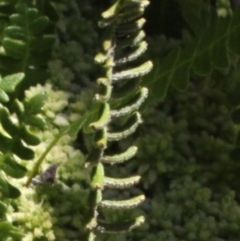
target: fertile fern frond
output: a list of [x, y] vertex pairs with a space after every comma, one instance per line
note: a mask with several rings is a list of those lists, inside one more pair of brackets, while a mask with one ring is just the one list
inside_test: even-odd
[[142, 30], [145, 20], [142, 16], [145, 8], [149, 3], [147, 0], [116, 0], [108, 10], [102, 13], [102, 19], [99, 23], [99, 27], [107, 29], [103, 42], [102, 51], [95, 57], [95, 61], [103, 66], [105, 75], [97, 80], [99, 87], [99, 93], [95, 95], [95, 100], [100, 102], [99, 115], [98, 119], [89, 125], [95, 132], [95, 136], [93, 140], [93, 147], [86, 161], [86, 167], [92, 167], [91, 182], [91, 193], [89, 199], [91, 209], [86, 227], [89, 232], [89, 240], [93, 240], [97, 232], [112, 233], [127, 232], [140, 225], [145, 219], [141, 216], [124, 222], [114, 223], [108, 223], [98, 217], [98, 214], [106, 209], [114, 210], [119, 209], [127, 210], [135, 208], [144, 201], [145, 197], [141, 195], [125, 200], [105, 200], [102, 196], [102, 190], [106, 187], [119, 189], [130, 188], [139, 182], [140, 177], [136, 176], [124, 178], [107, 177], [105, 174], [105, 169], [104, 165], [111, 164], [109, 165], [118, 164], [127, 161], [134, 157], [138, 149], [135, 145], [131, 146], [125, 151], [115, 154], [107, 154], [109, 142], [118, 141], [134, 133], [141, 122], [141, 116], [138, 110], [147, 97], [148, 93], [148, 89], [140, 86], [141, 77], [150, 72], [153, 66], [151, 61], [147, 61], [141, 65], [136, 61], [147, 50], [147, 43], [143, 40], [145, 35]]

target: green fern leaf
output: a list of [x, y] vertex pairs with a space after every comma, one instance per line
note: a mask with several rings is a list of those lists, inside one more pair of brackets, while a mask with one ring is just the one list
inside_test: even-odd
[[0, 172], [0, 190], [3, 196], [3, 197], [10, 198], [15, 198], [19, 197], [21, 193], [20, 192], [17, 188], [11, 185], [7, 180], [5, 176], [1, 170]]
[[22, 42], [24, 41], [7, 38], [4, 38], [2, 42], [4, 48], [8, 56], [10, 56], [14, 58], [23, 58], [26, 52], [27, 48], [26, 43]]
[[23, 127], [20, 132], [21, 139], [27, 144], [32, 146], [36, 146], [36, 145], [40, 144], [40, 139], [37, 137], [32, 133], [25, 127]]
[[[8, 16], [9, 21], [8, 25], [4, 30], [3, 35], [1, 39], [3, 50], [0, 54], [0, 71], [2, 75], [11, 74], [17, 72], [24, 72], [26, 76], [24, 80], [25, 86], [21, 85], [17, 94], [21, 94], [29, 83], [35, 83], [38, 81], [44, 81], [49, 77], [49, 73], [46, 75], [46, 69], [43, 69], [51, 55], [51, 50], [55, 40], [54, 34], [50, 35], [50, 22], [47, 16], [41, 15], [37, 9], [32, 2], [29, 1], [16, 4], [14, 13]], [[40, 70], [41, 74], [37, 74]]]
[[34, 34], [39, 34], [43, 32], [45, 30], [49, 23], [49, 19], [45, 16], [40, 16], [42, 17], [37, 18], [33, 21], [32, 22], [29, 26], [30, 31]]
[[43, 106], [46, 100], [47, 96], [48, 95], [44, 92], [42, 92], [31, 98], [31, 99], [24, 102], [25, 115], [28, 116], [35, 115], [41, 112]]
[[82, 128], [87, 120], [88, 116], [89, 115], [85, 116], [84, 116], [78, 120], [77, 120], [71, 124], [67, 132], [68, 132], [69, 135], [74, 137], [77, 136], [78, 133]]
[[5, 27], [4, 34], [8, 36], [9, 36], [10, 39], [16, 39], [24, 41], [26, 41], [26, 37], [22, 28], [23, 27], [15, 26], [10, 26], [6, 28]]
[[9, 155], [3, 156], [3, 154], [0, 158], [0, 169], [2, 170], [8, 175], [14, 178], [20, 178], [24, 177], [27, 171], [27, 169], [21, 165], [17, 163], [15, 159], [11, 156]]
[[9, 101], [9, 98], [5, 91], [4, 92], [1, 88], [0, 91], [0, 102], [1, 102], [5, 103]]
[[0, 118], [2, 126], [7, 133], [11, 136], [18, 135], [19, 133], [20, 128], [16, 125], [14, 124], [10, 118], [10, 115], [7, 109], [2, 107], [0, 107]]
[[7, 152], [11, 150], [12, 143], [12, 139], [8, 137], [7, 137], [1, 133], [0, 134], [0, 150], [3, 152]]
[[24, 237], [24, 234], [19, 231], [21, 230], [19, 230], [15, 227], [9, 222], [5, 221], [1, 221], [0, 223], [0, 227], [1, 239], [3, 239], [3, 240], [7, 238], [11, 238], [10, 237], [14, 239], [18, 239], [18, 240], [23, 237]]
[[9, 97], [7, 93], [10, 93], [14, 91], [16, 87], [24, 78], [24, 74], [22, 73], [16, 73], [18, 74], [14, 74], [6, 76], [2, 79], [0, 75], [0, 102], [1, 102], [5, 103], [9, 101]]
[[34, 151], [27, 147], [23, 145], [21, 141], [18, 139], [14, 141], [14, 145], [12, 147], [11, 151], [15, 154], [20, 158], [24, 160], [32, 160], [34, 157]]
[[25, 124], [35, 127], [42, 129], [46, 123], [46, 121], [42, 118], [38, 116], [30, 116], [29, 118], [25, 119]]
[[18, 84], [23, 80], [25, 75], [22, 73], [18, 73], [10, 75], [4, 77], [0, 82], [0, 88], [8, 93], [12, 93], [15, 89]]
[[179, 50], [178, 46], [166, 57], [155, 71], [155, 77], [150, 79], [147, 75], [144, 81], [152, 91], [153, 94], [159, 98], [164, 98], [166, 94], [168, 86], [171, 84], [177, 89], [182, 91], [186, 89], [188, 83], [191, 69], [196, 74], [200, 76], [207, 76], [211, 74], [214, 69], [226, 74], [230, 67], [230, 63], [228, 55], [232, 52], [240, 56], [240, 49], [239, 45], [240, 37], [240, 8], [235, 11], [231, 19], [221, 19], [223, 18], [216, 19], [216, 15], [214, 12], [211, 16], [211, 22], [205, 32], [203, 33], [190, 43], [183, 49]]

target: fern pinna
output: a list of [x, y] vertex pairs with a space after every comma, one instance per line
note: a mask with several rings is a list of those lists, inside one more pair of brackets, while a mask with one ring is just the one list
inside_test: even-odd
[[90, 124], [90, 127], [95, 130], [95, 134], [93, 142], [93, 147], [86, 161], [86, 166], [92, 167], [91, 183], [90, 204], [91, 210], [89, 216], [89, 221], [86, 226], [89, 231], [89, 240], [93, 240], [97, 232], [104, 233], [112, 233], [127, 232], [138, 226], [144, 222], [144, 217], [140, 216], [131, 220], [124, 221], [120, 223], [108, 223], [100, 218], [101, 214], [101, 210], [107, 209], [114, 210], [122, 210], [131, 209], [137, 206], [145, 200], [144, 195], [140, 195], [127, 200], [105, 200], [102, 197], [102, 192], [104, 188], [124, 189], [132, 187], [139, 182], [140, 177], [136, 176], [125, 178], [115, 178], [105, 176], [105, 164], [113, 165], [122, 163], [129, 160], [137, 153], [137, 146], [131, 146], [124, 152], [113, 155], [108, 153], [112, 142], [115, 142], [127, 137], [133, 133], [141, 122], [141, 114], [137, 111], [148, 95], [148, 89], [144, 87], [140, 86], [141, 77], [146, 74], [152, 69], [152, 64], [150, 60], [140, 64], [136, 61], [147, 48], [147, 44], [144, 40], [145, 35], [142, 30], [145, 20], [142, 16], [145, 8], [149, 5], [149, 1], [145, 0], [116, 0], [108, 10], [102, 13], [102, 19], [99, 23], [99, 26], [106, 29], [105, 35], [102, 46], [102, 51], [95, 57], [95, 61], [103, 66], [103, 76], [97, 80], [99, 87], [99, 93], [95, 95], [96, 101], [100, 102], [99, 116], [98, 120]]

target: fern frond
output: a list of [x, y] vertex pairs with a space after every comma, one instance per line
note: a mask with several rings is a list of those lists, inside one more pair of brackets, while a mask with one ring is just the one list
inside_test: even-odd
[[48, 75], [45, 67], [51, 55], [51, 50], [55, 40], [50, 27], [50, 22], [48, 17], [40, 14], [36, 7], [28, 1], [28, 2], [19, 1], [15, 6], [15, 12], [9, 14], [9, 22], [3, 32], [2, 40], [1, 42], [3, 49], [0, 54], [0, 71], [2, 75], [11, 74], [17, 72], [24, 72], [26, 77], [24, 81], [27, 82], [31, 81], [31, 84], [36, 83], [39, 81], [46, 80]]
[[[34, 127], [43, 128], [44, 121], [41, 117], [37, 116], [41, 111], [46, 98], [45, 93], [41, 93], [28, 100], [25, 100], [23, 104], [16, 99], [14, 108], [16, 110], [14, 114], [9, 112], [7, 108], [1, 105], [0, 108], [0, 118], [2, 130], [0, 133], [0, 138], [1, 142], [0, 147], [1, 154], [0, 169], [6, 172], [6, 174], [15, 178], [20, 178], [24, 176], [26, 172], [26, 170], [23, 166], [19, 165], [17, 161], [15, 156], [23, 160], [32, 160], [34, 157], [34, 153], [32, 149], [27, 146], [37, 146], [40, 142], [39, 138], [33, 134], [29, 128]], [[31, 124], [31, 123], [31, 118], [38, 118], [42, 122]]]
[[[34, 156], [34, 151], [28, 146], [34, 146], [39, 144], [40, 140], [35, 134], [31, 132], [31, 128], [34, 127], [42, 128], [45, 122], [42, 117], [38, 116], [41, 111], [46, 98], [45, 93], [41, 93], [30, 99], [25, 99], [23, 103], [18, 100], [12, 101], [10, 98], [9, 94], [14, 92], [19, 84], [25, 77], [24, 73], [14, 73], [16, 74], [6, 75], [3, 79], [0, 75], [0, 124], [0, 177], [1, 207], [0, 218], [1, 220], [0, 225], [1, 239], [10, 237], [17, 238], [23, 237], [22, 233], [14, 227], [11, 223], [7, 221], [5, 216], [8, 199], [18, 198], [21, 193], [19, 189], [11, 184], [10, 178], [20, 179], [26, 175], [27, 169], [19, 163], [19, 160], [31, 160]], [[11, 113], [5, 104], [9, 101], [12, 106]], [[38, 119], [38, 123], [31, 124], [32, 118]]]
[[[94, 240], [96, 232], [116, 233], [121, 232], [126, 232], [140, 225], [145, 220], [141, 217], [124, 223], [114, 224], [102, 223], [98, 216], [98, 209], [121, 209], [125, 210], [134, 208], [144, 201], [145, 197], [142, 195], [122, 201], [107, 200], [103, 199], [102, 194], [104, 187], [110, 187], [118, 189], [129, 188], [138, 183], [140, 177], [116, 178], [105, 177], [104, 164], [115, 165], [130, 160], [137, 152], [137, 147], [133, 145], [126, 150], [117, 154], [114, 153], [110, 155], [106, 154], [108, 147], [108, 142], [113, 141], [118, 141], [134, 133], [141, 122], [141, 116], [138, 110], [147, 97], [148, 93], [148, 89], [144, 87], [140, 87], [141, 77], [148, 73], [153, 67], [151, 60], [141, 64], [134, 62], [147, 50], [147, 43], [143, 40], [145, 35], [142, 28], [146, 20], [142, 16], [145, 8], [149, 3], [149, 1], [141, 0], [116, 0], [108, 10], [102, 13], [102, 19], [99, 23], [99, 27], [107, 29], [103, 42], [101, 52], [95, 57], [95, 61], [103, 67], [105, 75], [97, 80], [99, 87], [99, 93], [95, 95], [95, 100], [101, 102], [98, 120], [88, 125], [95, 130], [95, 136], [93, 140], [93, 147], [86, 161], [86, 167], [92, 167], [91, 184], [91, 191], [89, 199], [92, 208], [89, 215], [89, 219], [86, 227], [89, 231], [89, 240]], [[125, 124], [120, 127], [119, 122], [125, 117]], [[130, 67], [127, 66], [130, 62]]]
[[149, 76], [144, 81], [149, 88], [154, 91], [152, 93], [159, 98], [163, 98], [166, 94], [169, 85], [173, 85], [177, 90], [185, 90], [188, 84], [190, 76], [190, 72], [192, 71], [200, 76], [208, 76], [215, 70], [219, 71], [225, 74], [229, 71], [230, 65], [229, 56], [233, 53], [240, 56], [240, 47], [239, 43], [240, 33], [240, 8], [238, 8], [231, 17], [222, 18], [218, 17], [214, 12], [210, 13], [209, 23], [205, 30], [184, 48], [175, 47], [169, 54], [153, 72], [155, 72], [153, 78]]

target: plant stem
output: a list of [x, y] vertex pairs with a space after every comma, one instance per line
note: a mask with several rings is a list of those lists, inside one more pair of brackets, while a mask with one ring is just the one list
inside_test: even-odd
[[38, 173], [39, 168], [43, 161], [47, 155], [59, 140], [62, 136], [66, 134], [66, 129], [61, 130], [56, 136], [50, 143], [46, 149], [39, 157], [35, 163], [35, 164], [32, 171], [31, 172], [25, 185], [27, 187], [29, 186], [32, 180]]

